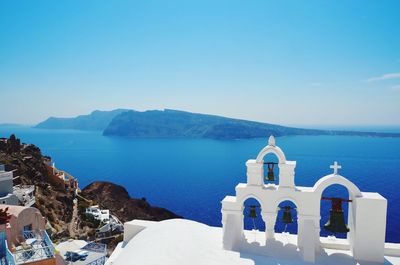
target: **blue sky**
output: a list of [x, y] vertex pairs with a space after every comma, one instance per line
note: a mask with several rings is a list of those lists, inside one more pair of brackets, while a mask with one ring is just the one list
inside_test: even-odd
[[33, 124], [51, 116], [65, 117], [88, 113], [95, 109], [131, 108], [138, 110], [171, 108], [290, 125], [400, 125], [400, 1], [151, 1], [97, 1], [0, 1], [0, 123], [12, 122]]

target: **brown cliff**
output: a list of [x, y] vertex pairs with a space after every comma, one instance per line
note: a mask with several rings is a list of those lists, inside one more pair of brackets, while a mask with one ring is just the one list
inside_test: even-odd
[[125, 188], [116, 184], [108, 182], [93, 182], [82, 190], [81, 194], [86, 198], [95, 201], [101, 208], [108, 209], [123, 222], [129, 221], [134, 219], [151, 220], [157, 221], [175, 218], [183, 218], [166, 209], [158, 207], [151, 206], [144, 198], [140, 199], [131, 198]]
[[[74, 191], [67, 189], [62, 185], [55, 181], [48, 164], [50, 157], [44, 156], [39, 148], [31, 144], [21, 144], [19, 139], [13, 135], [9, 138], [0, 138], [0, 163], [5, 165], [7, 171], [13, 170], [14, 178], [14, 185], [20, 184], [27, 185], [35, 185], [35, 194], [36, 202], [34, 206], [39, 209], [48, 222], [48, 228], [52, 238], [56, 240], [70, 238], [70, 237], [88, 240], [93, 240], [99, 224], [95, 226], [84, 218], [84, 213], [77, 214], [77, 207], [74, 207], [74, 200], [75, 196]], [[132, 199], [123, 187], [112, 183], [104, 182], [94, 182], [83, 190], [82, 195], [98, 204], [103, 208], [107, 208], [123, 222], [134, 219], [155, 220], [161, 220], [180, 217], [169, 211], [163, 208], [150, 206], [145, 199]]]

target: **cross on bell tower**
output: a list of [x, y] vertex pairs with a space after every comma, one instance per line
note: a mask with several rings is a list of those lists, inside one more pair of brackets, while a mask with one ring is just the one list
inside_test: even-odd
[[330, 168], [334, 170], [333, 174], [336, 175], [338, 175], [338, 169], [340, 169], [343, 167], [336, 162], [338, 161], [335, 161], [333, 165], [330, 166]]

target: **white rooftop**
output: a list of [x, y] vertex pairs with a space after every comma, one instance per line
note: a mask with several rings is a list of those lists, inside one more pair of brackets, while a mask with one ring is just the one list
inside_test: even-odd
[[87, 242], [83, 240], [76, 240], [70, 239], [70, 240], [62, 242], [57, 245], [56, 244], [56, 249], [63, 255], [68, 251], [74, 251], [78, 249], [80, 249], [86, 245], [87, 245]]
[[[70, 240], [62, 242], [57, 245], [56, 244], [56, 248], [60, 253], [60, 254], [65, 260], [66, 256], [66, 252], [77, 252], [82, 251], [84, 247], [88, 245], [89, 243], [83, 240], [76, 240], [70, 239]], [[84, 249], [88, 254], [87, 258], [84, 260], [78, 260], [74, 262], [73, 263], [73, 264], [80, 265], [88, 264], [92, 262], [95, 262], [92, 264], [100, 264], [98, 265], [104, 264], [105, 257], [106, 253], [105, 251], [93, 251]]]
[[[152, 264], [175, 265], [260, 265], [268, 264], [281, 265], [292, 265], [311, 264], [303, 261], [296, 245], [296, 235], [282, 234], [276, 234], [276, 243], [265, 246], [265, 232], [245, 231], [246, 238], [249, 243], [240, 252], [224, 250], [222, 246], [222, 228], [212, 227], [193, 221], [181, 219], [174, 219], [158, 222], [153, 222], [143, 230], [136, 234], [131, 238], [128, 236], [129, 241], [121, 242], [106, 263], [110, 265], [122, 265], [135, 264], [148, 265]], [[328, 249], [324, 248], [316, 257], [315, 264], [330, 265], [337, 264], [344, 265], [348, 265], [367, 264], [365, 263], [357, 263], [353, 258], [349, 250]], [[400, 264], [400, 257], [393, 257], [385, 256], [385, 264]], [[257, 252], [258, 247], [268, 249], [266, 256], [252, 254], [252, 251]], [[346, 245], [345, 240], [338, 240], [338, 244]], [[144, 221], [140, 221], [140, 225], [144, 225]]]

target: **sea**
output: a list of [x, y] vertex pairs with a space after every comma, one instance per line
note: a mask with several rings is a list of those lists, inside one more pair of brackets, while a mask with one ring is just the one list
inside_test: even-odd
[[[101, 132], [92, 132], [72, 130], [56, 130], [36, 129], [28, 126], [0, 125], [0, 137], [9, 137], [13, 132], [22, 142], [36, 144], [45, 155], [51, 156], [58, 168], [64, 170], [79, 179], [79, 186], [82, 188], [94, 181], [109, 181], [124, 186], [132, 197], [145, 198], [150, 204], [166, 208], [186, 218], [214, 226], [221, 226], [221, 200], [227, 195], [235, 195], [235, 186], [241, 182], [246, 182], [246, 169], [245, 162], [249, 159], [255, 159], [260, 150], [267, 144], [268, 136], [261, 139], [232, 140], [190, 139], [139, 139], [103, 136]], [[287, 159], [297, 161], [294, 183], [298, 186], [313, 186], [318, 179], [332, 172], [331, 166], [335, 160], [343, 167], [338, 172], [357, 185], [361, 191], [378, 192], [388, 200], [386, 242], [400, 242], [400, 138], [381, 138], [350, 136], [287, 136], [277, 138], [276, 143], [284, 152]], [[244, 217], [246, 229], [254, 228], [261, 230], [265, 229], [258, 207], [254, 224], [249, 216], [249, 207], [258, 203], [250, 198], [245, 204]], [[288, 202], [288, 206], [292, 205], [293, 222], [286, 225], [282, 221], [282, 211], [278, 214], [276, 230], [296, 233], [297, 229], [295, 206]], [[321, 201], [321, 235], [326, 236], [332, 233], [322, 228], [329, 218], [330, 201]], [[348, 191], [343, 187], [334, 185], [325, 191], [324, 196], [337, 196], [348, 198]], [[400, 128], [371, 128], [377, 131], [400, 132]], [[344, 208], [347, 215], [348, 203], [344, 203]], [[337, 234], [338, 238], [346, 235]]]

